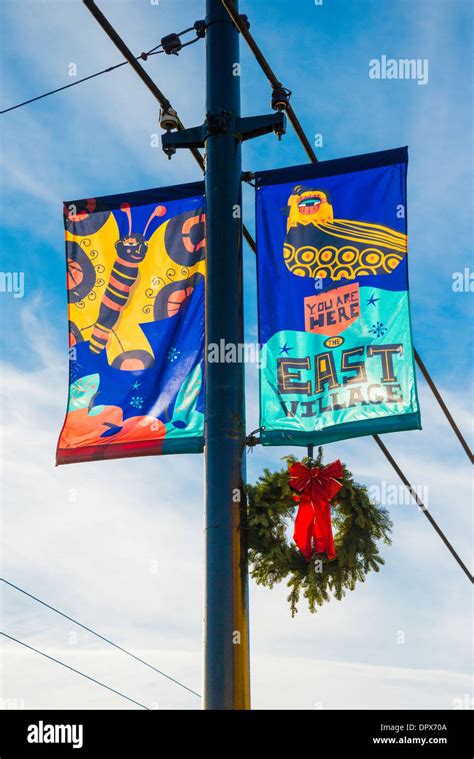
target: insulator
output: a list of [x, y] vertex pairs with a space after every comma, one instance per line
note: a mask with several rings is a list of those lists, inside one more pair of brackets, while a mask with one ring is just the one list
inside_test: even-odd
[[169, 55], [174, 54], [176, 56], [182, 47], [182, 44], [179, 36], [175, 33], [171, 33], [161, 39], [161, 45], [165, 53]]
[[179, 123], [177, 113], [170, 105], [167, 109], [161, 108], [160, 113], [159, 119], [161, 128], [168, 132], [174, 129], [178, 129]]
[[282, 111], [287, 110], [289, 104], [289, 100], [291, 95], [291, 91], [283, 87], [275, 87], [272, 91], [271, 106], [274, 110], [278, 111]]
[[204, 38], [206, 34], [207, 25], [205, 20], [199, 20], [194, 23], [194, 28], [196, 32], [197, 37], [200, 38]]

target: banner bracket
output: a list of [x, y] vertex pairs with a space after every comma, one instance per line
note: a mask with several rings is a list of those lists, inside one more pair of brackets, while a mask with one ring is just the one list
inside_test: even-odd
[[278, 112], [264, 115], [238, 118], [236, 120], [236, 127], [237, 135], [241, 141], [243, 141], [274, 132], [279, 139], [286, 131], [286, 119], [283, 112], [279, 111]]
[[206, 137], [206, 124], [199, 126], [185, 129], [175, 132], [168, 132], [162, 136], [162, 146], [163, 150], [170, 160], [175, 153], [177, 148], [203, 148]]

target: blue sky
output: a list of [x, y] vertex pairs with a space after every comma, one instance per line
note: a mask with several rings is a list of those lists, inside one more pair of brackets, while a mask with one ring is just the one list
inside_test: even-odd
[[[158, 105], [132, 71], [124, 68], [2, 116], [1, 270], [25, 273], [25, 298], [1, 292], [3, 347], [2, 370], [3, 406], [5, 575], [144, 656], [199, 690], [201, 673], [202, 526], [202, 458], [188, 456], [54, 468], [54, 450], [66, 403], [67, 347], [62, 200], [130, 191], [200, 179], [198, 167], [185, 151], [168, 161], [150, 137], [158, 132]], [[311, 0], [240, 3], [254, 34], [282, 82], [293, 92], [292, 103], [310, 139], [321, 133], [320, 160], [409, 145], [408, 219], [412, 316], [415, 344], [467, 437], [472, 431], [472, 293], [452, 290], [452, 275], [472, 266], [472, 8], [465, 0], [393, 0], [325, 0], [320, 7]], [[466, 578], [415, 506], [393, 506], [394, 546], [383, 551], [388, 565], [341, 603], [333, 602], [313, 617], [302, 609], [296, 620], [290, 620], [283, 587], [270, 591], [251, 585], [252, 678], [254, 706], [276, 708], [449, 707], [469, 689], [470, 595]], [[80, 0], [6, 0], [2, 6], [2, 108], [70, 82], [68, 66], [75, 62], [78, 79], [122, 60]], [[385, 436], [413, 483], [429, 489], [429, 508], [469, 564], [471, 483], [468, 463], [420, 377], [423, 431]], [[75, 639], [70, 626], [9, 591], [4, 596], [5, 630], [160, 708], [196, 708], [197, 700], [102, 648], [83, 632]], [[121, 700], [12, 645], [7, 659], [4, 697], [23, 699], [26, 706], [121, 708]], [[135, 53], [154, 47], [163, 36], [205, 17], [203, 1], [102, 0], [99, 5]], [[188, 126], [201, 123], [204, 116], [204, 43], [198, 43], [177, 57], [155, 56], [145, 65]], [[328, 445], [326, 456], [343, 458], [361, 483], [398, 482], [370, 439]], [[290, 128], [281, 143], [271, 135], [244, 145], [243, 169], [258, 170], [305, 163], [305, 153]], [[369, 79], [369, 60], [383, 56], [429, 60], [429, 83]], [[242, 46], [242, 113], [248, 115], [269, 112], [270, 87], [246, 48]], [[245, 248], [246, 340], [257, 339], [255, 260]], [[254, 481], [264, 466], [277, 467], [284, 449], [255, 450], [248, 458], [249, 481]], [[255, 369], [247, 368], [247, 429], [259, 426]], [[253, 190], [244, 188], [244, 211], [247, 227], [254, 229]], [[400, 630], [405, 634], [405, 644], [396, 643]]]

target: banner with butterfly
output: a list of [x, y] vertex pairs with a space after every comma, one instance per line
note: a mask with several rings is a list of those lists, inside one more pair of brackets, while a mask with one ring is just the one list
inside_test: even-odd
[[203, 369], [204, 359], [205, 203], [203, 182], [64, 203], [69, 333], [69, 390], [67, 411], [57, 448], [57, 464], [132, 456], [198, 452], [203, 451], [204, 407]]
[[260, 376], [260, 407], [261, 443], [268, 445], [311, 445], [364, 435], [421, 428], [414, 364], [408, 287], [406, 198], [407, 148], [403, 148], [256, 174], [257, 255], [261, 357]]

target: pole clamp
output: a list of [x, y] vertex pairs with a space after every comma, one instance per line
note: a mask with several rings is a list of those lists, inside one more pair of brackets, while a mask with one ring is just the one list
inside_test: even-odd
[[208, 113], [206, 116], [206, 136], [216, 135], [217, 134], [228, 134], [230, 130], [232, 118], [232, 113], [222, 110], [215, 114]]

